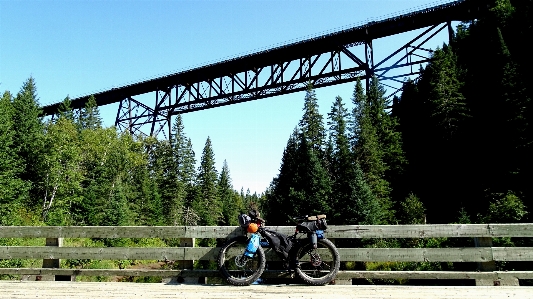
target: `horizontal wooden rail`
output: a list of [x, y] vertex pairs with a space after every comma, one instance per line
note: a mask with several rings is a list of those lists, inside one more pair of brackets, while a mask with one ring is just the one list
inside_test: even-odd
[[[160, 226], [156, 227], [142, 226], [125, 226], [117, 227], [95, 226], [70, 226], [66, 227], [46, 226], [39, 227], [17, 226], [0, 226], [0, 238], [225, 238], [244, 234], [240, 227], [222, 226]], [[326, 232], [327, 238], [427, 238], [450, 237], [533, 237], [533, 223], [525, 224], [442, 224], [420, 225], [331, 225]], [[267, 228], [289, 235], [294, 233], [294, 226], [273, 226]]]
[[[152, 276], [173, 277], [178, 276], [188, 278], [220, 276], [218, 271], [204, 270], [190, 270], [193, 260], [215, 260], [219, 253], [219, 248], [194, 247], [194, 238], [227, 238], [247, 234], [239, 227], [219, 226], [109, 227], [4, 227], [0, 226], [0, 238], [46, 238], [46, 246], [0, 246], [0, 259], [43, 259], [43, 267], [23, 269], [13, 268], [0, 268], [0, 274], [17, 275], [56, 275], [56, 277], [85, 275], [90, 276]], [[492, 237], [533, 237], [533, 223], [522, 224], [476, 224], [388, 225], [367, 226], [363, 225], [331, 225], [325, 234], [329, 239], [374, 238], [474, 238], [473, 246], [462, 248], [338, 248], [341, 261], [368, 262], [477, 262], [479, 272], [435, 271], [340, 271], [337, 280], [347, 280], [355, 278], [378, 279], [475, 279], [477, 285], [518, 285], [518, 279], [533, 279], [533, 271], [496, 271], [495, 262], [526, 261], [533, 261], [533, 247], [492, 247]], [[59, 259], [126, 260], [147, 260], [176, 261], [181, 270], [149, 269], [58, 269]], [[61, 247], [61, 238], [179, 238], [182, 247], [164, 247], [154, 248], [132, 247]], [[294, 233], [294, 226], [274, 226], [267, 228], [289, 235]], [[263, 277], [290, 277], [287, 271], [266, 271]], [[279, 258], [272, 249], [265, 249], [268, 261], [279, 261]], [[324, 260], [331, 260], [327, 252], [321, 255]]]
[[[187, 247], [136, 248], [126, 247], [110, 247], [106, 248], [92, 247], [14, 247], [0, 247], [0, 259], [85, 259], [108, 260], [124, 260], [128, 259], [141, 260], [215, 260], [219, 252], [219, 248], [197, 247], [199, 248]], [[533, 261], [533, 248], [527, 247], [473, 247], [471, 248], [338, 248], [339, 253], [342, 261], [368, 261], [415, 262], [477, 262], [500, 261]], [[276, 254], [271, 250], [267, 250], [267, 260], [279, 260]], [[327, 260], [328, 256], [324, 254], [323, 258]]]

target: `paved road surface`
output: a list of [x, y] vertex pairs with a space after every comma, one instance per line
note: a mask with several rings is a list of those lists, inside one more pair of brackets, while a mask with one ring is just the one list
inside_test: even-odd
[[284, 298], [321, 298], [334, 299], [347, 298], [370, 299], [386, 298], [393, 299], [433, 299], [440, 298], [445, 299], [458, 298], [501, 299], [510, 298], [533, 299], [533, 287], [438, 287], [416, 286], [366, 286], [346, 285], [315, 287], [304, 285], [258, 285], [246, 287], [238, 287], [214, 285], [177, 285], [152, 283], [148, 284], [124, 283], [70, 282], [49, 282], [41, 281], [37, 282], [23, 281], [0, 281], [0, 298], [100, 298], [202, 298], [252, 298], [256, 299], [271, 298], [279, 299]]

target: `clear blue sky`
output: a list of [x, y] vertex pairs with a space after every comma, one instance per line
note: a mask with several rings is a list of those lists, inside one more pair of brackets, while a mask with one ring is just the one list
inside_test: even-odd
[[[25, 80], [32, 76], [36, 81], [40, 103], [44, 105], [60, 101], [67, 96], [74, 97], [181, 70], [312, 35], [363, 22], [370, 18], [378, 18], [389, 14], [450, 1], [404, 0], [324, 0], [308, 1], [284, 0], [170, 1], [113, 0], [31, 1], [0, 0], [0, 91], [8, 90], [16, 95]], [[207, 137], [211, 137], [218, 171], [227, 159], [235, 190], [249, 189], [253, 192], [262, 193], [278, 173], [283, 151], [290, 134], [302, 115], [304, 92], [190, 113], [183, 116], [186, 133], [192, 140], [198, 162]], [[321, 111], [325, 118], [335, 97], [340, 94], [349, 109], [354, 83], [316, 89]], [[385, 57], [412, 38], [414, 32], [374, 41], [375, 61]], [[100, 107], [106, 126], [113, 126], [118, 105]], [[440, 34], [431, 44], [432, 49], [447, 41], [447, 34]]]

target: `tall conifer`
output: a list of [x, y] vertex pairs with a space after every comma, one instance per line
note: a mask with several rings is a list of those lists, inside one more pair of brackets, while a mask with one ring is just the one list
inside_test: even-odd
[[196, 196], [195, 202], [193, 204], [193, 209], [197, 212], [200, 217], [200, 223], [204, 225], [217, 225], [222, 216], [222, 209], [217, 186], [218, 176], [215, 166], [215, 158], [210, 138], [208, 137], [205, 144], [202, 155], [200, 165], [198, 169], [197, 180], [197, 186], [198, 190]]
[[37, 90], [34, 79], [31, 76], [23, 85], [21, 89], [14, 99], [13, 104], [14, 111], [13, 115], [14, 131], [14, 146], [21, 161], [23, 168], [20, 178], [30, 185], [31, 193], [26, 195], [26, 199], [30, 201], [32, 206], [39, 205], [42, 194], [37, 183], [43, 178], [38, 177], [42, 174], [39, 169], [42, 164], [43, 151], [44, 145], [44, 128], [41, 117], [42, 112], [37, 94]]

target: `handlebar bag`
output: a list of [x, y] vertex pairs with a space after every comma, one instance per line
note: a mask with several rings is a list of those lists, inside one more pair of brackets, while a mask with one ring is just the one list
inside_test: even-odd
[[297, 230], [304, 233], [313, 232], [319, 229], [319, 228], [317, 225], [316, 221], [306, 221], [297, 225]]

